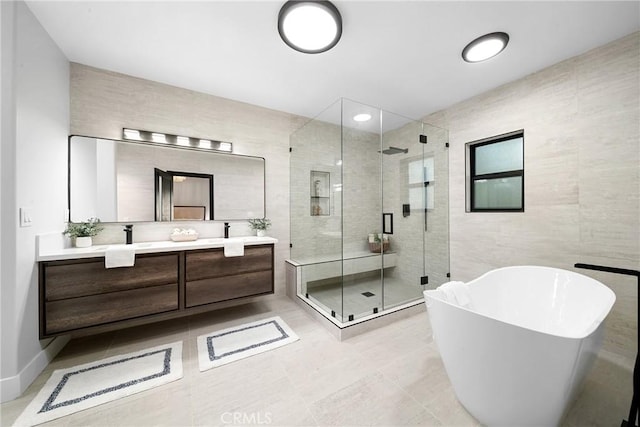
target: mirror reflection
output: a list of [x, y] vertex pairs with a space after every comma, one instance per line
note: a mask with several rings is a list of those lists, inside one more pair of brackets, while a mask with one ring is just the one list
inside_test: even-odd
[[155, 221], [164, 221], [193, 220], [209, 220], [214, 218], [213, 211], [214, 190], [213, 175], [188, 172], [165, 171], [155, 168]]
[[69, 140], [69, 186], [70, 220], [74, 222], [83, 221], [96, 216], [105, 222], [204, 220], [242, 220], [264, 216], [264, 158], [229, 154], [206, 151], [80, 136], [72, 136]]

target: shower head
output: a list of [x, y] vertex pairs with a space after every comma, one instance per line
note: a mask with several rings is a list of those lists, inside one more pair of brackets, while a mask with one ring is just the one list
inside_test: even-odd
[[382, 150], [382, 153], [385, 154], [391, 155], [401, 153], [408, 153], [408, 148], [403, 149], [395, 147], [390, 146], [389, 148]]

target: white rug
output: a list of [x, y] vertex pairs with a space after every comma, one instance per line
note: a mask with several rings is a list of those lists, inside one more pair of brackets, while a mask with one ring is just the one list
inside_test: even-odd
[[280, 317], [274, 317], [229, 328], [202, 335], [197, 338], [199, 364], [200, 372], [282, 346], [298, 340], [298, 337]]
[[37, 395], [13, 424], [17, 426], [33, 426], [136, 393], [182, 378], [183, 374], [182, 359], [182, 342], [176, 342], [128, 354], [113, 357], [71, 368], [54, 371], [49, 379]]

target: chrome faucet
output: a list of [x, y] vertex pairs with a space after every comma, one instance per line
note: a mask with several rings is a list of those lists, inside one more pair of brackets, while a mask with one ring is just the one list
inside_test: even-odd
[[225, 222], [224, 225], [224, 238], [229, 238], [229, 232], [230, 226], [228, 222]]
[[126, 234], [126, 244], [132, 244], [133, 240], [133, 224], [126, 224], [124, 230]]

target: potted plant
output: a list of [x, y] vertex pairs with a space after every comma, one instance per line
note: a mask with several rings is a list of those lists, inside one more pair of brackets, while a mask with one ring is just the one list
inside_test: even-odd
[[71, 222], [67, 223], [67, 228], [63, 233], [75, 240], [75, 247], [88, 247], [92, 245], [92, 237], [95, 236], [105, 228], [102, 225], [99, 218], [91, 218], [84, 222], [75, 223]]
[[248, 220], [251, 229], [256, 231], [258, 237], [262, 237], [266, 235], [266, 231], [271, 225], [271, 220], [264, 218], [254, 218]]

